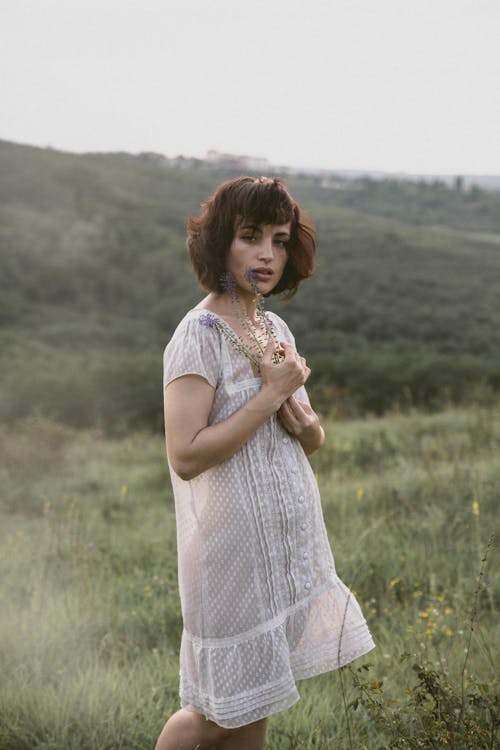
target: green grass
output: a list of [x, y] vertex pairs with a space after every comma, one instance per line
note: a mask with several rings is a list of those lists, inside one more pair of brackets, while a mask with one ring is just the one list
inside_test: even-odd
[[[500, 483], [500, 419], [491, 406], [476, 406], [429, 415], [415, 413], [327, 424], [328, 443], [313, 460], [339, 574], [356, 592], [378, 647], [349, 668], [300, 683], [301, 702], [270, 720], [267, 750], [319, 748], [349, 749], [403, 747], [494, 748], [493, 707], [498, 669], [494, 661], [499, 595], [492, 550], [486, 575], [477, 582], [481, 558], [494, 526]], [[122, 440], [111, 440], [95, 432], [77, 432], [42, 419], [33, 418], [0, 435], [1, 544], [0, 645], [0, 749], [5, 750], [151, 750], [166, 717], [177, 708], [178, 652], [181, 624], [176, 575], [175, 520], [162, 437], [137, 432]], [[477, 615], [464, 674], [463, 719], [476, 724], [451, 742], [440, 740], [438, 721], [433, 713], [433, 687], [418, 701], [418, 673], [411, 668], [414, 663], [438, 674], [447, 695], [459, 695], [476, 590]], [[450, 710], [458, 723], [461, 703]]]

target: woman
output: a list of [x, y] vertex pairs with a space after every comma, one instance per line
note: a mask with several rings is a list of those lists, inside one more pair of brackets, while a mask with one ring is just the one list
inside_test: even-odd
[[311, 372], [304, 358], [297, 353], [293, 336], [279, 316], [262, 311], [262, 297], [279, 292], [291, 297], [300, 282], [314, 272], [314, 230], [303, 220], [300, 208], [279, 179], [240, 177], [221, 185], [188, 226], [188, 246], [194, 269], [208, 296], [181, 321], [164, 353], [164, 382], [166, 445], [176, 506], [180, 593], [184, 625], [180, 658], [180, 710], [169, 719], [160, 736], [155, 750], [188, 750], [220, 747], [256, 750], [263, 747], [266, 717], [292, 705], [299, 698], [295, 681], [340, 667], [375, 646], [355, 598], [337, 577], [323, 519], [317, 485], [307, 457], [323, 444], [324, 432], [303, 388]]

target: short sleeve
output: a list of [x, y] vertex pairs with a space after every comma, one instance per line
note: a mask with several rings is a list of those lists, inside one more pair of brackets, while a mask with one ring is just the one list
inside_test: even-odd
[[221, 354], [220, 337], [217, 330], [203, 325], [199, 322], [199, 316], [195, 315], [184, 318], [177, 328], [164, 351], [163, 360], [163, 387], [174, 380], [184, 375], [193, 374], [198, 375], [205, 379], [212, 387], [216, 388], [219, 381]]

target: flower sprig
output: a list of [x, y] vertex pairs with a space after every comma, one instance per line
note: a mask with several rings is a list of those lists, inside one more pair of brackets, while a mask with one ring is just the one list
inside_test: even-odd
[[223, 288], [229, 295], [239, 321], [244, 329], [248, 334], [251, 344], [247, 345], [222, 319], [212, 312], [207, 312], [201, 315], [199, 319], [200, 324], [210, 328], [216, 328], [230, 341], [237, 350], [249, 359], [259, 372], [260, 363], [264, 355], [267, 344], [270, 339], [274, 342], [275, 348], [273, 355], [273, 363], [279, 363], [283, 358], [272, 323], [264, 308], [263, 297], [257, 287], [256, 273], [250, 269], [244, 275], [251, 285], [255, 296], [258, 317], [264, 332], [258, 331], [256, 326], [249, 319], [238, 295], [235, 277], [231, 272], [224, 273], [221, 278], [221, 284]]
[[257, 314], [265, 329], [268, 339], [273, 340], [275, 347], [273, 355], [273, 361], [278, 364], [283, 358], [273, 325], [264, 307], [264, 298], [257, 287], [256, 273], [250, 268], [245, 275], [252, 287], [255, 298], [257, 310]]
[[[251, 347], [259, 360], [263, 357], [266, 345], [261, 335], [252, 324], [248, 317], [239, 297], [237, 293], [236, 283], [234, 275], [230, 272], [225, 272], [221, 278], [221, 284], [225, 291], [229, 294], [232, 304], [235, 309], [238, 318], [243, 327], [247, 332], [252, 343]], [[252, 271], [247, 271], [245, 275], [250, 282], [249, 275]]]

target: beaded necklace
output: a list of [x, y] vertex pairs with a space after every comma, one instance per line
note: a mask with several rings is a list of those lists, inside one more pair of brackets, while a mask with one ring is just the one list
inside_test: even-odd
[[250, 320], [238, 295], [234, 275], [230, 272], [226, 272], [221, 278], [222, 287], [229, 295], [232, 305], [243, 328], [249, 336], [249, 344], [245, 343], [220, 317], [211, 312], [204, 313], [199, 319], [200, 324], [217, 329], [229, 340], [238, 351], [248, 358], [258, 371], [260, 371], [260, 363], [264, 354], [269, 338], [274, 342], [275, 348], [273, 355], [273, 363], [279, 363], [283, 358], [272, 323], [264, 307], [262, 295], [258, 290], [254, 271], [248, 270], [245, 275], [252, 287], [255, 297], [256, 313], [260, 323], [259, 328]]

